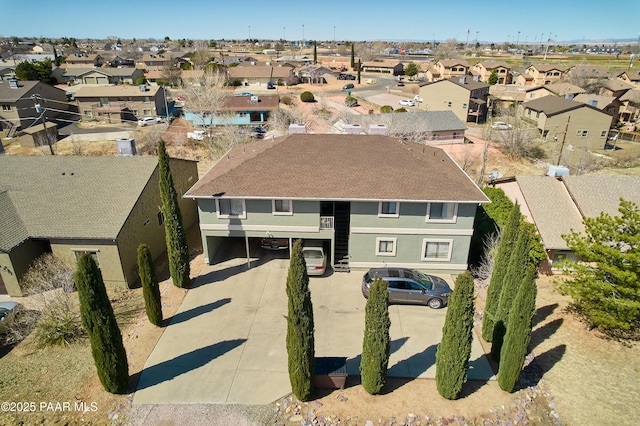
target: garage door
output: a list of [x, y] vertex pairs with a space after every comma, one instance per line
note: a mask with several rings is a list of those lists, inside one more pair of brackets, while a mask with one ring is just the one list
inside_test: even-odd
[[97, 84], [105, 84], [103, 85], [109, 84], [108, 77], [97, 77]]
[[86, 77], [84, 78], [85, 84], [96, 84], [96, 77]]

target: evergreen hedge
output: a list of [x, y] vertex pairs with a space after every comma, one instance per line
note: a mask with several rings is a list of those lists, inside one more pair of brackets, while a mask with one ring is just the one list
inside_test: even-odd
[[288, 372], [293, 393], [301, 401], [309, 400], [313, 391], [313, 377], [315, 366], [314, 331], [314, 324], [313, 311], [309, 286], [309, 280], [306, 269], [306, 264], [303, 256], [301, 240], [297, 240], [292, 247], [290, 265], [287, 278], [286, 289], [288, 304], [286, 345], [288, 356]]
[[390, 353], [390, 338], [389, 334], [390, 322], [388, 307], [388, 291], [386, 282], [377, 276], [369, 289], [369, 293], [365, 309], [365, 327], [360, 368], [362, 387], [371, 395], [380, 393], [387, 381], [387, 372]]
[[512, 206], [507, 223], [502, 229], [502, 233], [494, 263], [493, 270], [489, 286], [487, 292], [487, 296], [484, 313], [482, 329], [482, 336], [485, 341], [491, 342], [493, 338], [494, 328], [499, 301], [504, 279], [508, 268], [510, 257], [516, 242], [521, 216], [519, 206], [517, 203]]
[[315, 101], [315, 97], [314, 96], [311, 92], [307, 91], [301, 93], [300, 98], [302, 102], [313, 102]]
[[91, 350], [99, 379], [105, 390], [111, 393], [125, 393], [129, 381], [128, 368], [128, 363], [125, 349], [123, 345], [121, 333], [108, 297], [99, 268], [89, 253], [85, 253], [78, 260], [74, 278], [77, 288], [80, 306], [81, 322], [90, 339]]
[[139, 272], [145, 304], [146, 313], [149, 320], [153, 325], [160, 326], [162, 325], [163, 316], [161, 302], [161, 297], [157, 278], [151, 254], [148, 246], [144, 244], [140, 244], [137, 253], [137, 260]]
[[512, 392], [520, 376], [530, 341], [532, 332], [532, 321], [536, 311], [536, 297], [537, 289], [535, 281], [535, 268], [530, 267], [525, 276], [522, 280], [517, 294], [509, 314], [507, 329], [504, 339], [503, 349], [501, 352], [498, 376], [498, 383], [501, 388], [508, 392]]
[[450, 400], [457, 399], [463, 385], [467, 380], [467, 373], [473, 336], [474, 316], [474, 280], [470, 272], [467, 271], [457, 277], [455, 285], [455, 290], [450, 297], [444, 326], [442, 339], [437, 349], [436, 356], [436, 381], [437, 389], [441, 396]]
[[500, 356], [505, 330], [508, 325], [509, 312], [520, 287], [522, 280], [530, 266], [528, 262], [529, 242], [529, 236], [526, 230], [520, 225], [518, 232], [518, 236], [517, 241], [509, 260], [509, 265], [506, 272], [503, 283], [494, 322], [495, 324], [491, 352], [492, 358], [499, 363]]
[[190, 272], [189, 255], [185, 231], [183, 226], [181, 213], [178, 202], [178, 196], [174, 187], [173, 181], [169, 164], [169, 157], [166, 151], [164, 141], [161, 140], [158, 146], [159, 180], [160, 197], [162, 202], [162, 212], [164, 216], [164, 221], [168, 259], [170, 272], [174, 285], [181, 288], [190, 286]]

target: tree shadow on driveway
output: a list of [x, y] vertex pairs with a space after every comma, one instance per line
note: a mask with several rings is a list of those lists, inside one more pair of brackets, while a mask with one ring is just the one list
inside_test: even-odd
[[139, 391], [173, 379], [183, 374], [190, 372], [207, 364], [211, 361], [219, 357], [245, 343], [248, 339], [236, 339], [232, 340], [227, 340], [203, 347], [168, 360], [144, 369], [140, 372], [135, 374], [130, 377], [130, 388]]
[[203, 314], [210, 312], [231, 302], [231, 298], [225, 298], [203, 305], [201, 305], [183, 312], [176, 313], [172, 317], [166, 318], [163, 322], [163, 326], [173, 325], [184, 322]]

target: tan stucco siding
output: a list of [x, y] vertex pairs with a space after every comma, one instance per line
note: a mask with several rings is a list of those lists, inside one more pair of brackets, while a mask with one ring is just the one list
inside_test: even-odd
[[104, 283], [110, 288], [121, 287], [126, 284], [122, 267], [120, 263], [120, 258], [115, 241], [103, 240], [88, 240], [79, 239], [75, 240], [51, 240], [51, 252], [56, 256], [67, 259], [72, 262], [76, 262], [76, 252], [81, 252], [85, 251], [97, 253], [98, 262]]

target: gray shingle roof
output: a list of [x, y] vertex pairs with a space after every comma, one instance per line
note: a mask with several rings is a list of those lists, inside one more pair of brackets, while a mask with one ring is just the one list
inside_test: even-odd
[[390, 135], [401, 135], [409, 133], [426, 132], [457, 131], [464, 131], [468, 127], [451, 111], [409, 111], [405, 113], [389, 114], [355, 115], [347, 117], [350, 122], [356, 124], [360, 124], [365, 132], [368, 131], [370, 125], [383, 124], [388, 127]]
[[220, 196], [242, 198], [282, 198], [338, 200], [388, 200], [489, 202], [485, 195], [442, 149], [411, 143], [402, 143], [397, 139], [385, 136], [359, 135], [325, 135], [303, 134], [252, 142], [234, 148], [214, 166], [186, 193], [184, 197], [206, 197]]
[[574, 199], [578, 207], [584, 216], [589, 217], [597, 217], [602, 212], [612, 215], [620, 215], [618, 210], [620, 198], [631, 201], [640, 206], [640, 177], [628, 176], [568, 176], [563, 178], [570, 194]]
[[[115, 239], [143, 190], [157, 166], [157, 157], [100, 157], [52, 156], [0, 156], [0, 192], [0, 222], [0, 249], [7, 251], [28, 237], [37, 238], [84, 238]], [[11, 228], [23, 226], [14, 232]]]
[[571, 199], [563, 183], [555, 178], [546, 176], [517, 176], [516, 180], [524, 197], [528, 208], [535, 223], [544, 245], [548, 249], [556, 249], [565, 250], [569, 248], [561, 235], [568, 234], [573, 230], [577, 232], [582, 232], [584, 227], [580, 213]]
[[38, 81], [18, 81], [18, 88], [9, 88], [9, 81], [4, 80], [0, 80], [0, 97], [3, 103], [12, 103], [32, 93], [34, 88], [41, 83]]

